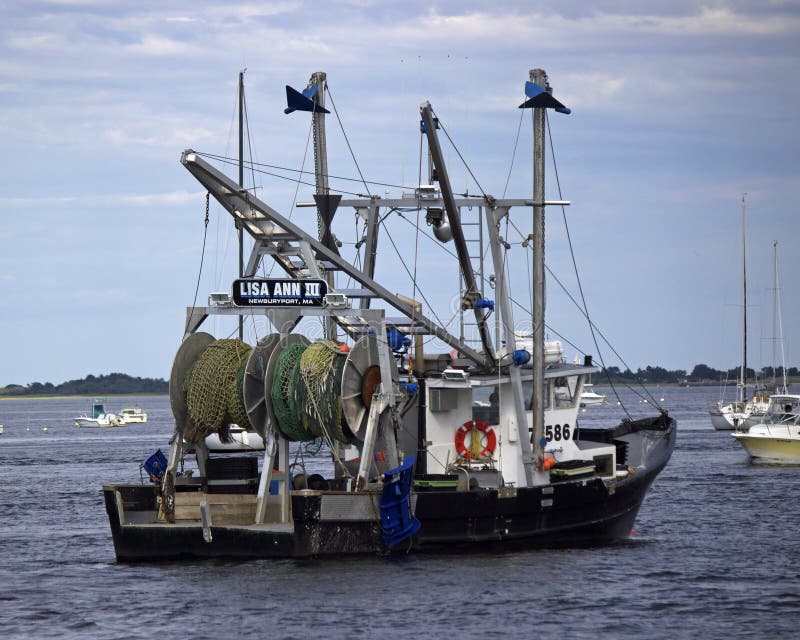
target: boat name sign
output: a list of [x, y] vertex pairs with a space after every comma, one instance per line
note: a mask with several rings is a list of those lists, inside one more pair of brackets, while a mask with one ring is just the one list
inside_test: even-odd
[[324, 298], [327, 293], [327, 284], [324, 280], [312, 279], [238, 279], [233, 282], [232, 291], [232, 296], [234, 304], [241, 307], [256, 306], [322, 306]]

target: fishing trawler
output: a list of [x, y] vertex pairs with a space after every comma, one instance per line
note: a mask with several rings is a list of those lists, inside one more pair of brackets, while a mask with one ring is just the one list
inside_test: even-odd
[[[105, 484], [103, 490], [117, 560], [126, 561], [189, 557], [315, 557], [392, 552], [473, 551], [608, 544], [628, 537], [648, 488], [668, 462], [674, 447], [676, 423], [666, 412], [597, 429], [578, 429], [578, 414], [585, 378], [596, 371], [589, 356], [581, 364], [566, 363], [559, 343], [544, 340], [544, 218], [546, 208], [569, 203], [544, 200], [545, 109], [569, 112], [553, 95], [544, 70], [532, 70], [521, 108], [533, 110], [534, 160], [533, 197], [511, 199], [453, 193], [439, 138], [442, 124], [428, 101], [420, 106], [420, 134], [428, 149], [430, 178], [409, 196], [344, 199], [329, 192], [324, 130], [326, 75], [318, 71], [303, 92], [287, 87], [288, 112], [310, 112], [314, 129], [318, 225], [313, 235], [240, 185], [223, 173], [198, 152], [185, 150], [180, 162], [253, 240], [251, 255], [228, 292], [213, 293], [207, 306], [187, 308], [185, 337], [176, 354], [170, 376], [170, 399], [176, 427], [168, 453], [147, 469], [151, 484]], [[414, 297], [393, 293], [375, 278], [380, 217], [409, 208], [423, 213], [438, 243], [452, 242], [462, 280], [461, 310], [476, 326], [476, 344], [452, 334]], [[533, 251], [533, 308], [529, 310], [532, 333], [525, 349], [517, 341], [507, 269], [515, 251]], [[239, 339], [217, 338], [199, 328], [211, 316], [266, 317], [272, 330], [251, 346]], [[331, 226], [337, 208], [352, 208], [364, 227], [362, 262], [344, 259]], [[462, 216], [477, 211], [487, 238], [494, 274], [477, 273], [468, 249]], [[263, 439], [263, 453], [214, 453], [206, 444], [210, 434], [229, 442], [231, 425], [254, 431]], [[330, 472], [311, 474], [291, 463], [290, 446], [320, 440], [330, 453]], [[534, 227], [526, 243], [512, 246], [499, 235], [501, 222], [532, 220]], [[281, 278], [257, 278], [258, 267], [268, 258], [284, 272]], [[312, 340], [302, 333], [304, 320], [325, 326], [325, 339]], [[448, 353], [425, 353], [423, 340], [436, 340]], [[181, 473], [188, 454], [194, 456], [198, 473]]]

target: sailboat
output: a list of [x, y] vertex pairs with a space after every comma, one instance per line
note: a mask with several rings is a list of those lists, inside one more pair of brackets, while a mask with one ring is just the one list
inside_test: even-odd
[[777, 324], [782, 366], [782, 385], [776, 385], [775, 344], [773, 346], [773, 384], [777, 391], [769, 397], [768, 405], [763, 415], [753, 425], [743, 425], [731, 434], [738, 443], [743, 446], [752, 459], [769, 462], [800, 464], [800, 395], [789, 394], [786, 374], [782, 318], [778, 272], [777, 241], [773, 244], [774, 266], [774, 277], [773, 302], [774, 320]]
[[[553, 95], [544, 69], [533, 69], [521, 108], [533, 109], [534, 195], [510, 199], [455, 194], [437, 132], [445, 126], [428, 101], [419, 106], [420, 136], [429, 156], [429, 181], [400, 196], [343, 198], [329, 187], [324, 122], [327, 75], [316, 71], [302, 92], [287, 86], [287, 113], [310, 112], [314, 131], [317, 223], [311, 233], [230, 178], [193, 149], [182, 152], [181, 163], [252, 239], [251, 255], [224, 304], [187, 307], [184, 339], [177, 351], [170, 375], [170, 401], [176, 426], [165, 465], [148, 470], [154, 484], [105, 484], [102, 489], [118, 561], [191, 557], [286, 558], [462, 550], [482, 553], [508, 549], [607, 544], [628, 538], [647, 490], [668, 462], [675, 445], [676, 421], [665, 412], [594, 429], [578, 428], [579, 403], [587, 376], [598, 370], [589, 361], [570, 365], [545, 338], [545, 209], [568, 203], [545, 200], [545, 109], [570, 113]], [[375, 279], [381, 217], [411, 208], [424, 213], [438, 243], [452, 242], [463, 285], [462, 308], [474, 319], [479, 347], [454, 335], [418, 299], [393, 292]], [[530, 221], [533, 212], [533, 297], [530, 342], [522, 347], [516, 336], [506, 252], [528, 250], [500, 237], [500, 223], [508, 218]], [[217, 338], [199, 329], [210, 316], [265, 318], [273, 330], [251, 346], [239, 339]], [[493, 289], [475, 275], [461, 221], [470, 211], [481, 214], [494, 270]], [[363, 261], [356, 263], [341, 256], [332, 225], [337, 208], [351, 208], [363, 223]], [[264, 454], [216, 454], [207, 450], [206, 437], [216, 433], [224, 440], [231, 424], [250, 427], [263, 437]], [[330, 470], [307, 469], [297, 461], [298, 446], [306, 442], [322, 442], [329, 453]], [[503, 348], [496, 348], [487, 320], [493, 312], [501, 317]], [[256, 277], [263, 260], [270, 260], [284, 272], [280, 278]], [[324, 328], [325, 338], [313, 340], [302, 332], [306, 320]], [[197, 474], [180, 474], [189, 451], [193, 452]], [[443, 345], [447, 353], [424, 352], [425, 338]], [[474, 401], [482, 393], [489, 403]], [[425, 283], [413, 282], [412, 293]]]
[[746, 194], [742, 194], [742, 353], [739, 377], [737, 381], [737, 400], [729, 403], [719, 400], [715, 406], [710, 410], [711, 421], [715, 430], [724, 431], [730, 431], [737, 427], [744, 427], [757, 423], [766, 413], [769, 403], [769, 396], [763, 389], [757, 390], [751, 398], [747, 398], [747, 285], [746, 260]]

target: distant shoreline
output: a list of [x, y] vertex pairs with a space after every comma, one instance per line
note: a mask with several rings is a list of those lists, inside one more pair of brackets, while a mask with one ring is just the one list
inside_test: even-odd
[[0, 395], [0, 401], [11, 400], [34, 399], [40, 400], [51, 399], [87, 399], [102, 398], [106, 399], [111, 398], [123, 398], [145, 396], [169, 396], [168, 392], [129, 392], [131, 393], [101, 394], [36, 394]]
[[81, 379], [69, 380], [59, 384], [35, 382], [25, 385], [13, 383], [0, 388], [0, 398], [10, 397], [14, 398], [23, 397], [96, 397], [132, 395], [168, 394], [169, 390], [169, 381], [159, 378], [143, 378], [121, 373], [112, 373], [96, 376], [91, 374]]
[[[122, 393], [102, 393], [70, 394], [8, 394], [0, 393], [0, 401], [26, 399], [66, 399], [121, 398], [141, 396], [169, 396], [169, 391], [137, 392], [133, 391]], [[631, 387], [631, 386], [652, 388], [665, 387], [735, 387], [737, 382], [731, 381], [727, 384], [717, 381], [705, 380], [685, 383], [669, 382], [637, 382], [625, 379], [600, 380], [596, 374], [594, 383], [594, 387], [609, 387], [613, 385]], [[787, 385], [800, 384], [800, 377], [787, 377]]]

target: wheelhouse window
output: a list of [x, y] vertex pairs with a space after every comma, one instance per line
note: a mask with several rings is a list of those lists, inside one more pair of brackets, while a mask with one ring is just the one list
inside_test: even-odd
[[479, 420], [485, 422], [490, 425], [495, 425], [499, 424], [499, 386], [493, 386], [473, 390], [473, 395], [472, 414], [473, 420]]
[[563, 376], [553, 380], [553, 390], [554, 404], [555, 408], [571, 408], [575, 406], [578, 399], [577, 397], [578, 377], [576, 374], [571, 376]]
[[[532, 394], [533, 384], [531, 380], [526, 381], [522, 381], [525, 406], [525, 410], [531, 410], [532, 406]], [[550, 380], [545, 380], [544, 385], [544, 409], [549, 409], [551, 405], [552, 386]]]

